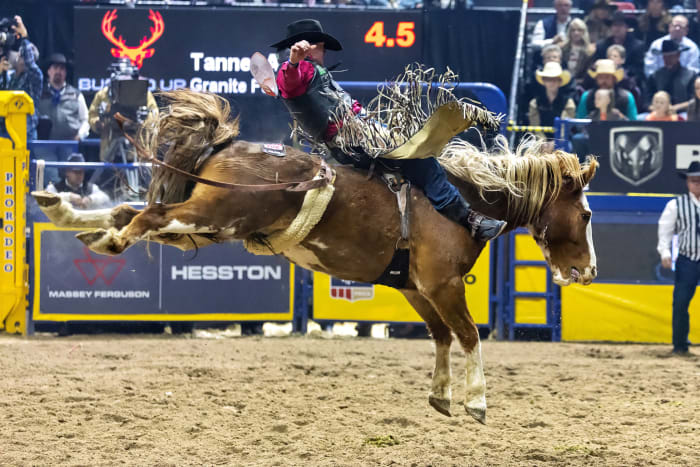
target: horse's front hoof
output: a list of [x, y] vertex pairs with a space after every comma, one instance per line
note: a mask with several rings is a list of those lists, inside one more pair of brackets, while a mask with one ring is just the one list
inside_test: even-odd
[[436, 410], [440, 413], [446, 416], [451, 417], [450, 409], [451, 401], [448, 399], [443, 399], [437, 398], [431, 395], [429, 397], [429, 404]]
[[473, 417], [476, 420], [482, 424], [486, 425], [486, 408], [480, 408], [465, 406], [467, 413]]
[[83, 232], [76, 234], [76, 237], [82, 242], [91, 250], [97, 253], [107, 255], [116, 255], [122, 252], [118, 249], [113, 236], [109, 234], [111, 232], [104, 229], [97, 229], [95, 230]]
[[61, 198], [56, 194], [45, 191], [32, 191], [31, 194], [41, 208], [46, 208], [57, 205], [61, 202]]
[[104, 229], [98, 229], [94, 230], [77, 233], [76, 237], [87, 246], [90, 247], [93, 243], [97, 242], [103, 238], [108, 232]]

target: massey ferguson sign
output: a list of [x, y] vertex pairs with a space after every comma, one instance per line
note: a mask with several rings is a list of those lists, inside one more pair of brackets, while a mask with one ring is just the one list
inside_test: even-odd
[[225, 244], [209, 246], [196, 253], [183, 252], [175, 248], [151, 244], [149, 253], [144, 242], [135, 245], [117, 257], [99, 255], [88, 250], [74, 237], [75, 231], [43, 230], [41, 234], [40, 272], [37, 284], [40, 311], [44, 314], [125, 315], [166, 313], [173, 314], [232, 313], [243, 314], [272, 313], [284, 314], [290, 311], [291, 265], [283, 258], [251, 255], [239, 244]]

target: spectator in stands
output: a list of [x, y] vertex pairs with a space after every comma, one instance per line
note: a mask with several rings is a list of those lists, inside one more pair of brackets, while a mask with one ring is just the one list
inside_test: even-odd
[[700, 0], [695, 1], [696, 14], [690, 19], [689, 24], [688, 38], [697, 44], [700, 44]]
[[671, 104], [677, 104], [688, 101], [694, 94], [694, 83], [697, 72], [686, 67], [681, 64], [681, 59], [684, 48], [679, 46], [679, 44], [672, 40], [664, 40], [662, 46], [660, 53], [663, 57], [664, 66], [656, 71], [649, 77], [647, 85], [647, 96], [653, 96], [658, 91], [662, 90], [667, 92], [670, 96]]
[[674, 234], [678, 235], [679, 252], [675, 266], [675, 281], [673, 294], [672, 317], [672, 332], [673, 354], [683, 356], [690, 355], [688, 348], [689, 320], [688, 308], [695, 293], [700, 276], [700, 251], [698, 250], [697, 239], [700, 235], [700, 227], [697, 222], [698, 212], [700, 208], [700, 162], [692, 161], [686, 171], [681, 171], [680, 175], [686, 179], [687, 193], [670, 200], [667, 204], [659, 220], [658, 227], [658, 241], [657, 250], [661, 258], [663, 267], [668, 269], [672, 267], [671, 245]]
[[595, 108], [593, 95], [597, 89], [609, 89], [614, 91], [613, 107], [617, 109], [630, 120], [636, 120], [637, 116], [637, 107], [633, 95], [628, 91], [619, 87], [618, 83], [623, 79], [624, 73], [622, 69], [617, 69], [613, 60], [603, 59], [596, 62], [595, 70], [589, 71], [589, 75], [596, 80], [596, 86], [590, 90], [585, 91], [582, 96], [577, 109], [576, 118], [586, 118]]
[[[55, 184], [49, 184], [46, 191], [57, 194], [63, 199], [69, 202], [75, 207], [81, 209], [95, 209], [108, 207], [110, 203], [109, 197], [95, 184], [88, 182], [85, 178], [85, 171], [81, 168], [70, 168], [65, 170], [65, 177], [59, 182]], [[83, 163], [86, 161], [81, 153], [74, 153], [68, 157], [67, 162], [76, 163]]]
[[[625, 68], [626, 58], [626, 50], [624, 46], [616, 44], [612, 44], [608, 49], [606, 58], [611, 60], [614, 62], [617, 69], [622, 69], [624, 73], [623, 79], [618, 84], [618, 86], [632, 93], [635, 100], [635, 103], [638, 109], [643, 108], [642, 93], [636, 79], [629, 74]], [[643, 72], [641, 76], [643, 79]]]
[[612, 89], [599, 89], [595, 91], [594, 100], [594, 104], [595, 108], [588, 114], [588, 118], [594, 121], [609, 121], [628, 120], [618, 109], [614, 108], [612, 104], [614, 101], [614, 93]]
[[688, 32], [688, 19], [684, 16], [678, 15], [673, 17], [669, 27], [669, 34], [658, 39], [653, 42], [646, 53], [644, 71], [647, 78], [656, 71], [664, 66], [662, 46], [665, 41], [672, 41], [682, 48], [680, 59], [680, 63], [685, 67], [689, 68], [697, 73], [700, 69], [700, 53], [696, 44], [691, 40], [686, 37]]
[[44, 87], [39, 104], [40, 114], [49, 117], [52, 124], [49, 139], [54, 140], [82, 140], [89, 134], [88, 111], [84, 97], [81, 92], [66, 82], [67, 60], [63, 54], [55, 53], [50, 56], [47, 69], [48, 83]]
[[572, 99], [560, 92], [560, 88], [567, 85], [571, 78], [569, 72], [562, 69], [558, 63], [554, 62], [548, 62], [541, 71], [537, 70], [535, 74], [537, 80], [543, 87], [537, 97], [531, 100], [529, 104], [529, 121], [531, 126], [553, 126], [555, 117], [566, 118], [574, 118], [575, 114], [575, 105]]
[[681, 121], [684, 119], [676, 114], [673, 110], [670, 97], [668, 93], [664, 91], [659, 91], [654, 94], [650, 108], [650, 112], [646, 118], [647, 121]]
[[609, 50], [612, 45], [617, 45], [622, 46], [625, 52], [623, 57], [623, 64], [618, 64], [618, 66], [623, 66], [628, 76], [632, 78], [638, 82], [642, 82], [644, 75], [643, 71], [645, 47], [641, 40], [635, 38], [630, 30], [624, 14], [620, 10], [613, 13], [611, 20], [610, 35], [597, 43], [595, 58], [598, 59], [611, 58], [609, 55]]
[[687, 121], [700, 121], [700, 77], [696, 77], [694, 84], [694, 96], [690, 101], [686, 103], [687, 107]]
[[550, 62], [555, 62], [562, 65], [562, 50], [560, 46], [556, 44], [549, 44], [542, 48], [541, 52], [543, 64]]
[[562, 48], [562, 62], [565, 68], [569, 70], [577, 84], [581, 84], [585, 76], [593, 61], [594, 53], [596, 49], [595, 45], [590, 42], [587, 28], [585, 23], [580, 19], [576, 18], [571, 21], [567, 33], [567, 39]]
[[[11, 71], [3, 70], [8, 72], [4, 84], [3, 90], [17, 90], [26, 92], [35, 103], [35, 113], [27, 116], [27, 139], [31, 141], [37, 139], [37, 133], [38, 117], [36, 109], [41, 93], [43, 81], [43, 74], [37, 63], [39, 56], [39, 52], [35, 45], [28, 40], [28, 31], [20, 16], [14, 16], [16, 25], [11, 26], [14, 32], [19, 36], [20, 46], [18, 52], [9, 51], [3, 51], [8, 57], [8, 62], [12, 69]], [[2, 66], [6, 68], [7, 64]]]
[[643, 41], [646, 50], [651, 46], [652, 42], [665, 35], [671, 22], [671, 17], [662, 0], [648, 0], [646, 10], [638, 19], [638, 26], [636, 30], [636, 34], [639, 39]]
[[588, 16], [585, 19], [585, 25], [587, 26], [590, 39], [594, 44], [601, 40], [605, 39], [609, 34], [611, 14], [618, 8], [614, 5], [610, 4], [608, 0], [597, 0], [593, 5]]
[[552, 43], [559, 44], [564, 42], [566, 37], [566, 31], [571, 18], [570, 13], [572, 5], [572, 0], [554, 0], [553, 5], [556, 12], [555, 15], [546, 17], [536, 23], [531, 39], [531, 44], [540, 48]]

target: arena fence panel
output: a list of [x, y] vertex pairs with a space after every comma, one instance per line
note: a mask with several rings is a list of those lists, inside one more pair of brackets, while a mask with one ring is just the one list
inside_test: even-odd
[[2, 264], [0, 272], [0, 328], [13, 333], [26, 334], [27, 283], [28, 269], [26, 258], [26, 232], [25, 203], [27, 189], [29, 158], [26, 136], [27, 115], [34, 113], [34, 104], [26, 93], [19, 91], [1, 91], [0, 96], [0, 117], [4, 118], [6, 134], [0, 135], [0, 175], [2, 179], [2, 213], [0, 219], [0, 228], [2, 232]]

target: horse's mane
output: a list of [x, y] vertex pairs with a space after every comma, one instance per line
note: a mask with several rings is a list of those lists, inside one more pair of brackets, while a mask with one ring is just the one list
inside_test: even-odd
[[[176, 167], [191, 173], [196, 173], [202, 159], [210, 154], [214, 147], [231, 142], [239, 135], [239, 118], [230, 120], [230, 105], [225, 99], [214, 94], [195, 92], [185, 89], [160, 93], [166, 103], [157, 116], [147, 122], [140, 134], [141, 143], [149, 153]], [[154, 165], [147, 197], [149, 204], [158, 201], [165, 203], [181, 202], [185, 200], [188, 183], [185, 179], [173, 172]]]
[[543, 147], [546, 142], [532, 138], [526, 138], [513, 153], [503, 135], [499, 136], [492, 151], [481, 150], [465, 141], [455, 139], [446, 146], [439, 158], [440, 163], [448, 172], [473, 186], [485, 201], [487, 192], [501, 192], [507, 197], [508, 215], [531, 223], [537, 218], [539, 212], [558, 196], [566, 176], [571, 177], [580, 187], [585, 184], [597, 167], [597, 162], [589, 157], [586, 163], [581, 166], [577, 156], [563, 151], [545, 152]]

